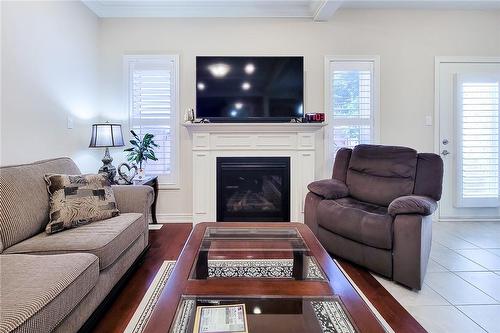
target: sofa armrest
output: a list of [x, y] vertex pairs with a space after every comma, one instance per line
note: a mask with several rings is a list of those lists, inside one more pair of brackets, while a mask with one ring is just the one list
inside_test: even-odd
[[417, 214], [425, 216], [431, 215], [437, 208], [437, 203], [434, 199], [424, 196], [411, 195], [409, 196], [405, 196], [394, 199], [390, 204], [388, 208], [389, 214], [393, 216], [400, 214]]
[[342, 198], [348, 196], [348, 190], [347, 185], [343, 182], [336, 179], [325, 179], [310, 183], [308, 186], [309, 191], [326, 199], [337, 199]]
[[154, 198], [154, 192], [152, 187], [144, 185], [112, 185], [113, 191], [117, 205], [118, 210], [122, 213], [143, 213], [147, 220], [149, 215], [151, 206], [153, 202]]

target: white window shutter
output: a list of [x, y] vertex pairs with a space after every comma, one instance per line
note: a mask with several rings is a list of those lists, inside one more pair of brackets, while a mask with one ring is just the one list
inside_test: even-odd
[[168, 56], [127, 56], [129, 81], [129, 101], [130, 129], [134, 130], [136, 134], [142, 137], [147, 133], [154, 134], [154, 141], [160, 146], [154, 150], [158, 161], [148, 160], [146, 167], [146, 174], [160, 176], [160, 183], [175, 184], [177, 179], [176, 160], [177, 120], [177, 83], [176, 58]]
[[330, 64], [329, 82], [330, 86], [330, 99], [329, 122], [331, 122], [330, 133], [330, 147], [329, 156], [334, 156], [338, 150], [343, 147], [352, 148], [359, 144], [366, 144], [374, 142], [375, 93], [374, 84], [374, 61], [358, 61], [332, 60]]
[[484, 77], [462, 76], [457, 75], [456, 82], [457, 94], [457, 109], [459, 122], [456, 126], [458, 136], [456, 142], [460, 143], [458, 150], [459, 157], [457, 165], [457, 184], [458, 188], [456, 206], [461, 207], [500, 207], [499, 192], [500, 175], [499, 170], [499, 159], [500, 153], [499, 142], [499, 100], [500, 82], [496, 80], [490, 80]]

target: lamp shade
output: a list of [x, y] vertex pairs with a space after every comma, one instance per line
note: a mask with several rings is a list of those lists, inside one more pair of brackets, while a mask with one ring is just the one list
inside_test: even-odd
[[102, 123], [97, 124], [92, 124], [92, 132], [89, 147], [119, 147], [124, 146], [124, 143], [121, 126], [120, 124]]

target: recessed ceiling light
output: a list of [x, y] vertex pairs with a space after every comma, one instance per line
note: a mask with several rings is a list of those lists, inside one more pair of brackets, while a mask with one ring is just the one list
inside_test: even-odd
[[222, 63], [217, 63], [208, 66], [208, 69], [213, 76], [218, 78], [223, 77], [230, 71], [230, 66], [226, 64]]
[[239, 102], [236, 102], [235, 104], [235, 108], [239, 110], [240, 109], [243, 107], [243, 103]]
[[255, 71], [255, 67], [252, 63], [248, 63], [245, 67], [244, 69], [246, 73], [247, 74], [251, 74]]
[[205, 85], [203, 82], [199, 82], [197, 85], [198, 90], [204, 90], [206, 86]]
[[230, 113], [231, 116], [233, 117], [237, 116], [237, 111], [235, 110], [231, 110]]
[[246, 82], [243, 82], [242, 86], [241, 86], [243, 90], [249, 90], [251, 87], [250, 83]]

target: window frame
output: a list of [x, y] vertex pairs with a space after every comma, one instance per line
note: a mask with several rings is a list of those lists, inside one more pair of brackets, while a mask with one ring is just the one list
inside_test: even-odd
[[[174, 64], [172, 73], [173, 77], [172, 87], [175, 90], [172, 95], [175, 99], [172, 104], [171, 123], [171, 135], [172, 139], [171, 148], [171, 169], [172, 171], [170, 176], [158, 175], [159, 183], [159, 189], [180, 189], [180, 136], [179, 109], [180, 105], [179, 100], [180, 95], [179, 88], [179, 55], [175, 54], [153, 54], [147, 55], [141, 54], [137, 55], [132, 54], [123, 56], [123, 66], [124, 98], [127, 112], [128, 126], [130, 131], [132, 122], [131, 119], [131, 109], [133, 94], [131, 90], [132, 84], [130, 66], [133, 63], [143, 61], [150, 61], [154, 60], [159, 61], [170, 61]], [[129, 131], [126, 137], [130, 138]]]
[[[332, 132], [335, 125], [371, 125], [371, 139], [373, 144], [378, 144], [380, 140], [380, 56], [376, 55], [329, 55], [324, 57], [324, 104], [325, 116], [327, 123], [324, 136], [325, 140], [324, 146], [324, 150], [326, 166], [324, 170], [324, 176], [330, 178], [332, 172], [334, 160], [334, 156], [329, 156], [332, 144]], [[331, 113], [332, 104], [331, 97], [331, 84], [332, 80], [331, 73], [331, 67], [334, 62], [373, 62], [372, 82], [373, 88], [372, 113], [370, 119], [352, 119], [334, 120]]]

